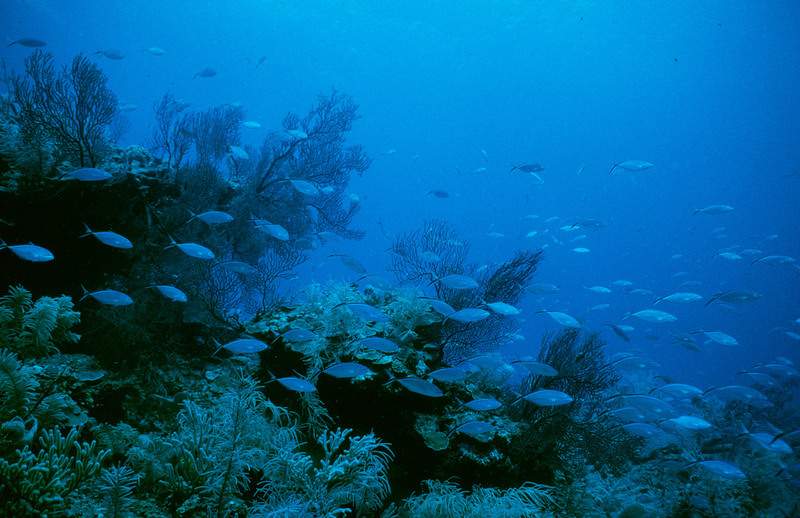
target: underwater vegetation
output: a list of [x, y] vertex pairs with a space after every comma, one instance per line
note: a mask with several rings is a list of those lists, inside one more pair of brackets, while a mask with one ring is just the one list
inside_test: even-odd
[[[522, 250], [488, 264], [471, 263], [470, 245], [446, 220], [432, 220], [393, 239], [388, 258], [396, 283], [379, 282], [355, 256], [333, 252], [352, 278], [308, 285], [299, 294], [281, 288], [309, 253], [333, 239], [359, 240], [364, 234], [352, 224], [361, 202], [347, 193], [351, 177], [367, 172], [372, 160], [348, 138], [359, 115], [355, 101], [337, 90], [319, 96], [305, 115], [289, 113], [257, 148], [241, 144], [246, 110], [233, 104], [194, 109], [167, 92], [153, 107], [154, 129], [149, 146], [118, 147], [112, 127], [119, 108], [101, 69], [81, 54], [59, 70], [51, 54], [37, 49], [27, 59], [24, 72], [9, 76], [10, 94], [0, 105], [0, 276], [0, 513], [4, 516], [382, 516], [386, 517], [659, 516], [793, 516], [800, 512], [798, 447], [800, 372], [784, 357], [740, 373], [741, 384], [702, 388], [663, 379], [648, 358], [630, 353], [607, 355], [605, 340], [566, 312], [540, 310], [560, 327], [524, 356], [509, 358], [502, 346], [518, 339], [524, 298], [534, 290], [544, 250]], [[650, 308], [629, 316], [653, 323], [670, 321], [671, 313]], [[615, 164], [611, 173], [649, 169], [649, 162], [627, 161]], [[539, 164], [522, 164], [513, 170], [531, 174], [544, 170]], [[720, 293], [713, 300], [750, 300], [753, 296]], [[712, 341], [725, 342], [725, 332], [698, 330]], [[571, 227], [598, 229], [602, 224], [584, 219]], [[664, 303], [692, 302], [694, 297], [667, 296]], [[627, 331], [614, 323], [612, 330], [627, 341]]]

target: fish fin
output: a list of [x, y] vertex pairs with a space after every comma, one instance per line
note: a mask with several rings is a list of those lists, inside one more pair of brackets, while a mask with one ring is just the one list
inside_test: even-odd
[[397, 379], [393, 374], [391, 370], [392, 369], [386, 369], [385, 372], [389, 380], [382, 384], [385, 388], [387, 386]]
[[83, 224], [85, 231], [84, 229], [84, 234], [80, 234], [79, 238], [83, 238], [91, 235], [94, 233], [88, 225], [84, 222]]
[[170, 244], [163, 249], [166, 249], [171, 248], [177, 245], [177, 243], [174, 239], [170, 234], [167, 234], [167, 236], [170, 240]]

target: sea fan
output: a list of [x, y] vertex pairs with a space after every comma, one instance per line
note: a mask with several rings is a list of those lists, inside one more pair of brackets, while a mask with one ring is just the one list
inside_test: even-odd
[[136, 485], [137, 479], [136, 474], [128, 466], [114, 466], [108, 469], [104, 469], [100, 476], [100, 492], [103, 496], [103, 503], [104, 515], [113, 518], [120, 518], [127, 515], [133, 500], [131, 496]]
[[73, 309], [73, 303], [69, 297], [42, 297], [34, 302], [31, 293], [22, 287], [10, 287], [8, 294], [0, 298], [0, 346], [8, 348], [26, 358], [40, 356], [57, 351], [57, 345], [63, 343], [73, 343], [78, 341], [79, 336], [70, 330], [80, 321], [80, 314]]
[[547, 486], [529, 483], [517, 488], [503, 489], [477, 487], [469, 495], [453, 483], [429, 480], [425, 482], [426, 492], [422, 494], [413, 496], [406, 500], [400, 513], [400, 517], [441, 518], [455, 517], [462, 518], [482, 518], [486, 516], [501, 518], [517, 518], [542, 516], [547, 508], [553, 506], [553, 499]]
[[16, 416], [22, 417], [27, 416], [36, 391], [39, 386], [31, 368], [23, 366], [19, 363], [15, 354], [9, 351], [0, 349], [0, 420], [6, 421]]

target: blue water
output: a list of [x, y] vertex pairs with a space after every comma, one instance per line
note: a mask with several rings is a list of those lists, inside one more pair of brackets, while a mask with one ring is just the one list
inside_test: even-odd
[[[665, 374], [704, 386], [732, 382], [736, 371], [781, 355], [800, 362], [799, 345], [782, 331], [798, 331], [800, 276], [795, 266], [750, 265], [751, 257], [733, 263], [717, 256], [720, 249], [737, 245], [771, 254], [799, 256], [800, 128], [800, 33], [797, 29], [798, 2], [683, 1], [663, 2], [355, 2], [224, 2], [5, 1], [0, 5], [1, 30], [8, 41], [25, 36], [44, 39], [60, 63], [79, 53], [115, 48], [126, 54], [122, 61], [98, 58], [121, 102], [138, 105], [120, 144], [146, 144], [152, 128], [152, 105], [166, 91], [191, 103], [194, 109], [237, 101], [263, 129], [243, 131], [244, 143], [257, 146], [288, 110], [303, 113], [319, 94], [335, 88], [354, 97], [362, 115], [349, 139], [364, 145], [375, 162], [349, 189], [360, 197], [362, 208], [353, 225], [367, 232], [365, 240], [338, 244], [315, 251], [286, 291], [299, 290], [311, 281], [353, 276], [328, 254], [347, 251], [378, 273], [386, 271], [390, 238], [431, 218], [448, 219], [471, 244], [471, 262], [500, 262], [517, 249], [547, 247], [536, 281], [559, 284], [560, 294], [525, 297], [520, 332], [526, 338], [504, 349], [509, 354], [533, 354], [543, 332], [555, 328], [537, 309], [567, 311], [597, 330], [651, 304], [654, 296], [671, 294], [683, 280], [699, 280], [701, 295], [732, 289], [762, 292], [758, 302], [727, 309], [720, 305], [662, 306], [679, 318], [674, 325], [635, 323], [634, 344], [626, 345], [605, 330], [610, 352], [637, 349], [659, 362]], [[671, 343], [668, 333], [693, 329], [722, 330], [736, 337], [742, 346], [732, 349], [711, 344], [694, 353]], [[597, 218], [607, 225], [598, 231], [564, 233], [558, 229], [573, 217]], [[656, 164], [646, 172], [607, 175], [612, 164], [633, 158]], [[15, 46], [0, 48], [0, 56], [10, 69], [20, 69], [29, 49]], [[524, 175], [508, 173], [512, 164], [543, 163], [543, 186]], [[614, 279], [627, 279], [655, 295], [636, 297], [610, 285]], [[693, 215], [694, 209], [713, 204], [732, 205], [733, 213], [716, 216]], [[205, 80], [191, 77], [204, 66], [214, 67], [219, 75]], [[611, 286], [613, 294], [595, 294], [584, 286]], [[154, 45], [167, 52], [158, 58], [142, 50]], [[437, 188], [451, 195], [443, 200], [425, 193]], [[592, 249], [587, 255], [571, 252], [576, 245]], [[590, 312], [587, 308], [603, 302], [611, 308]], [[569, 240], [583, 232], [588, 238], [572, 244]]]

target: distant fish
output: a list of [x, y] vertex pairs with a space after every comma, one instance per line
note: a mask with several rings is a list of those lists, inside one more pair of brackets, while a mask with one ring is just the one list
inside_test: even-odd
[[354, 257], [348, 254], [330, 254], [329, 257], [338, 257], [342, 264], [354, 272], [362, 275], [367, 273], [367, 268], [359, 261]]
[[267, 61], [267, 56], [264, 55], [259, 58], [256, 65], [256, 68], [260, 67], [263, 64]]
[[443, 190], [430, 190], [425, 194], [430, 195], [431, 195], [437, 198], [443, 199], [448, 198], [450, 196], [448, 192]]
[[453, 320], [460, 323], [474, 323], [485, 319], [490, 316], [490, 313], [480, 308], [464, 308], [448, 315], [444, 320], [443, 324], [449, 320]]
[[218, 266], [230, 272], [245, 275], [253, 275], [259, 271], [253, 266], [247, 263], [240, 261], [226, 261], [218, 264]]
[[300, 129], [289, 129], [285, 132], [291, 137], [300, 140], [304, 140], [308, 138], [308, 134], [304, 131]]
[[699, 352], [700, 348], [693, 338], [689, 335], [685, 334], [672, 334], [672, 342], [676, 344], [680, 345], [690, 350], [695, 352]]
[[590, 253], [591, 250], [589, 248], [583, 247], [577, 247], [572, 249], [573, 252], [581, 254], [585, 254]]
[[743, 480], [747, 478], [745, 473], [735, 465], [719, 460], [707, 460], [705, 461], [698, 461], [687, 464], [686, 467], [697, 466], [712, 474], [728, 479], [739, 480]]
[[702, 395], [702, 390], [692, 385], [676, 383], [670, 383], [656, 388], [650, 391], [652, 393], [657, 392], [668, 396], [675, 399], [690, 399], [694, 397]]
[[654, 164], [646, 161], [638, 160], [628, 160], [621, 162], [615, 163], [609, 171], [609, 175], [613, 174], [616, 169], [621, 169], [627, 171], [634, 172], [638, 172], [646, 170], [654, 167]]
[[796, 259], [793, 257], [785, 255], [768, 255], [755, 260], [751, 264], [761, 263], [775, 265], [792, 264], [796, 262]]
[[132, 112], [137, 110], [138, 109], [138, 105], [133, 103], [122, 103], [118, 105], [118, 110], [121, 112]]
[[171, 244], [164, 248], [166, 249], [176, 247], [187, 256], [203, 260], [211, 260], [215, 258], [215, 254], [209, 249], [199, 244], [190, 242], [186, 243], [177, 243], [171, 237]]
[[233, 159], [240, 160], [249, 160], [250, 157], [246, 150], [238, 146], [232, 145], [228, 145], [228, 152]]
[[606, 325], [610, 327], [615, 334], [626, 342], [630, 342], [631, 340], [627, 333], [621, 326], [611, 323]]
[[479, 399], [474, 399], [464, 404], [465, 407], [471, 410], [480, 412], [487, 411], [492, 411], [498, 409], [503, 405], [499, 401], [493, 398], [477, 398]]
[[320, 192], [318, 188], [312, 183], [305, 180], [294, 179], [289, 181], [294, 190], [303, 195], [313, 197], [318, 196]]
[[721, 204], [714, 205], [710, 205], [703, 208], [697, 209], [694, 210], [693, 214], [714, 215], [718, 215], [728, 213], [734, 210], [732, 206]]
[[570, 315], [562, 312], [552, 311], [547, 311], [543, 310], [538, 312], [547, 314], [550, 318], [560, 325], [570, 328], [580, 328], [581, 326], [580, 322], [576, 319]]
[[427, 375], [433, 380], [448, 383], [459, 383], [464, 381], [467, 373], [463, 369], [456, 367], [444, 367], [431, 372]]
[[613, 292], [608, 288], [603, 286], [590, 286], [592, 287], [587, 287], [586, 289], [595, 293], [604, 294], [609, 294]]
[[45, 248], [31, 243], [27, 244], [11, 245], [6, 244], [4, 241], [0, 240], [0, 250], [7, 248], [18, 257], [23, 260], [36, 263], [47, 262], [54, 260], [54, 254]]
[[10, 42], [7, 46], [19, 45], [24, 47], [33, 48], [37, 48], [46, 46], [47, 42], [38, 39], [30, 38], [21, 38]]
[[262, 341], [252, 338], [240, 338], [224, 344], [222, 347], [235, 354], [253, 354], [258, 353], [267, 349], [268, 345]]
[[384, 322], [389, 319], [383, 311], [368, 304], [364, 303], [343, 303], [335, 306], [331, 309], [335, 309], [338, 307], [345, 307], [352, 313], [359, 318], [365, 321]]
[[282, 226], [278, 224], [269, 223], [265, 220], [256, 220], [256, 229], [280, 241], [289, 241], [290, 236], [287, 230]]
[[432, 298], [422, 297], [424, 299], [428, 301], [434, 311], [435, 311], [441, 315], [446, 317], [451, 314], [455, 312], [455, 309], [446, 302], [444, 301]]
[[554, 294], [560, 292], [560, 288], [554, 284], [546, 283], [534, 283], [529, 286], [528, 291], [535, 294]]
[[502, 302], [493, 302], [491, 303], [486, 303], [487, 307], [493, 312], [500, 315], [507, 316], [519, 315], [521, 313], [519, 309], [509, 304]]
[[80, 300], [82, 301], [88, 297], [95, 299], [98, 302], [105, 305], [116, 306], [126, 306], [134, 303], [134, 301], [126, 294], [116, 290], [111, 289], [101, 290], [90, 292], [83, 287], [83, 295]]
[[209, 225], [215, 225], [228, 223], [234, 220], [234, 217], [227, 213], [222, 211], [212, 210], [206, 211], [199, 214], [196, 214], [190, 210], [189, 212], [191, 216], [187, 223], [195, 219], [197, 219]]
[[149, 47], [145, 49], [146, 52], [154, 56], [163, 56], [166, 52], [165, 50], [159, 47], [155, 46], [153, 47]]
[[366, 376], [373, 373], [369, 368], [359, 363], [353, 362], [342, 362], [331, 365], [322, 371], [324, 373], [335, 378], [348, 379]]
[[438, 398], [443, 396], [445, 394], [437, 386], [430, 382], [414, 376], [404, 378], [394, 379], [391, 381], [396, 381], [407, 390], [414, 393], [428, 397]]
[[696, 431], [709, 429], [713, 426], [704, 419], [693, 416], [683, 415], [678, 417], [672, 418], [665, 421], [681, 428], [692, 431]]
[[668, 323], [677, 321], [677, 318], [671, 314], [663, 311], [652, 309], [645, 309], [631, 314], [630, 316], [634, 317], [647, 322], [656, 323]]
[[486, 422], [477, 420], [473, 420], [460, 425], [451, 431], [449, 435], [460, 433], [467, 435], [480, 442], [490, 442], [492, 435], [497, 429], [493, 424]]
[[541, 389], [530, 393], [520, 398], [541, 407], [553, 407], [566, 405], [573, 402], [573, 398], [564, 392], [556, 390]]
[[100, 50], [95, 53], [101, 55], [107, 59], [116, 60], [121, 60], [125, 58], [125, 56], [122, 52], [117, 49], [103, 49], [105, 50]]
[[523, 173], [531, 174], [535, 174], [544, 171], [544, 167], [538, 163], [526, 163], [511, 167], [510, 172], [519, 171]]
[[303, 343], [313, 341], [317, 339], [319, 336], [309, 329], [299, 328], [293, 328], [281, 335], [280, 338], [287, 343]]
[[360, 348], [378, 351], [386, 354], [390, 354], [398, 351], [399, 347], [396, 343], [386, 338], [375, 336], [361, 339], [355, 344]]
[[523, 367], [535, 375], [550, 377], [557, 376], [559, 371], [547, 364], [532, 360], [525, 360], [521, 359], [512, 361], [511, 364]]
[[65, 174], [60, 177], [60, 179], [69, 180], [75, 180], [83, 182], [91, 182], [104, 181], [113, 178], [111, 174], [101, 169], [95, 168], [81, 168]]
[[699, 333], [703, 334], [712, 341], [721, 345], [731, 347], [740, 345], [739, 343], [735, 338], [728, 334], [720, 331], [707, 331], [700, 330], [696, 331], [691, 331], [692, 334]]
[[97, 232], [92, 230], [88, 225], [84, 224], [85, 229], [85, 233], [78, 237], [83, 238], [89, 236], [94, 236], [97, 240], [106, 245], [114, 248], [123, 249], [130, 249], [134, 247], [130, 240], [117, 233], [109, 231], [103, 231]]
[[742, 260], [742, 256], [734, 252], [726, 251], [727, 252], [722, 252], [718, 254], [718, 256], [729, 261], [737, 261]]
[[258, 129], [262, 127], [260, 123], [256, 121], [244, 121], [242, 124], [243, 127], [250, 129]]
[[161, 295], [171, 301], [184, 303], [188, 301], [187, 295], [181, 290], [176, 287], [169, 285], [154, 285], [149, 287], [155, 289], [161, 294]]
[[288, 390], [295, 392], [304, 393], [316, 392], [316, 387], [306, 379], [293, 376], [287, 376], [289, 377], [274, 378], [274, 381], [276, 381]]
[[213, 77], [217, 75], [217, 71], [210, 67], [205, 67], [201, 69], [201, 70], [194, 74], [193, 79], [198, 77], [203, 78], [209, 78]]
[[677, 292], [666, 296], [657, 298], [654, 302], [655, 305], [663, 301], [673, 303], [680, 303], [682, 304], [695, 302], [702, 301], [703, 297], [698, 294], [690, 292]]
[[750, 303], [760, 299], [762, 296], [760, 293], [747, 291], [727, 291], [713, 294], [705, 304], [707, 306], [717, 301], [734, 304]]

